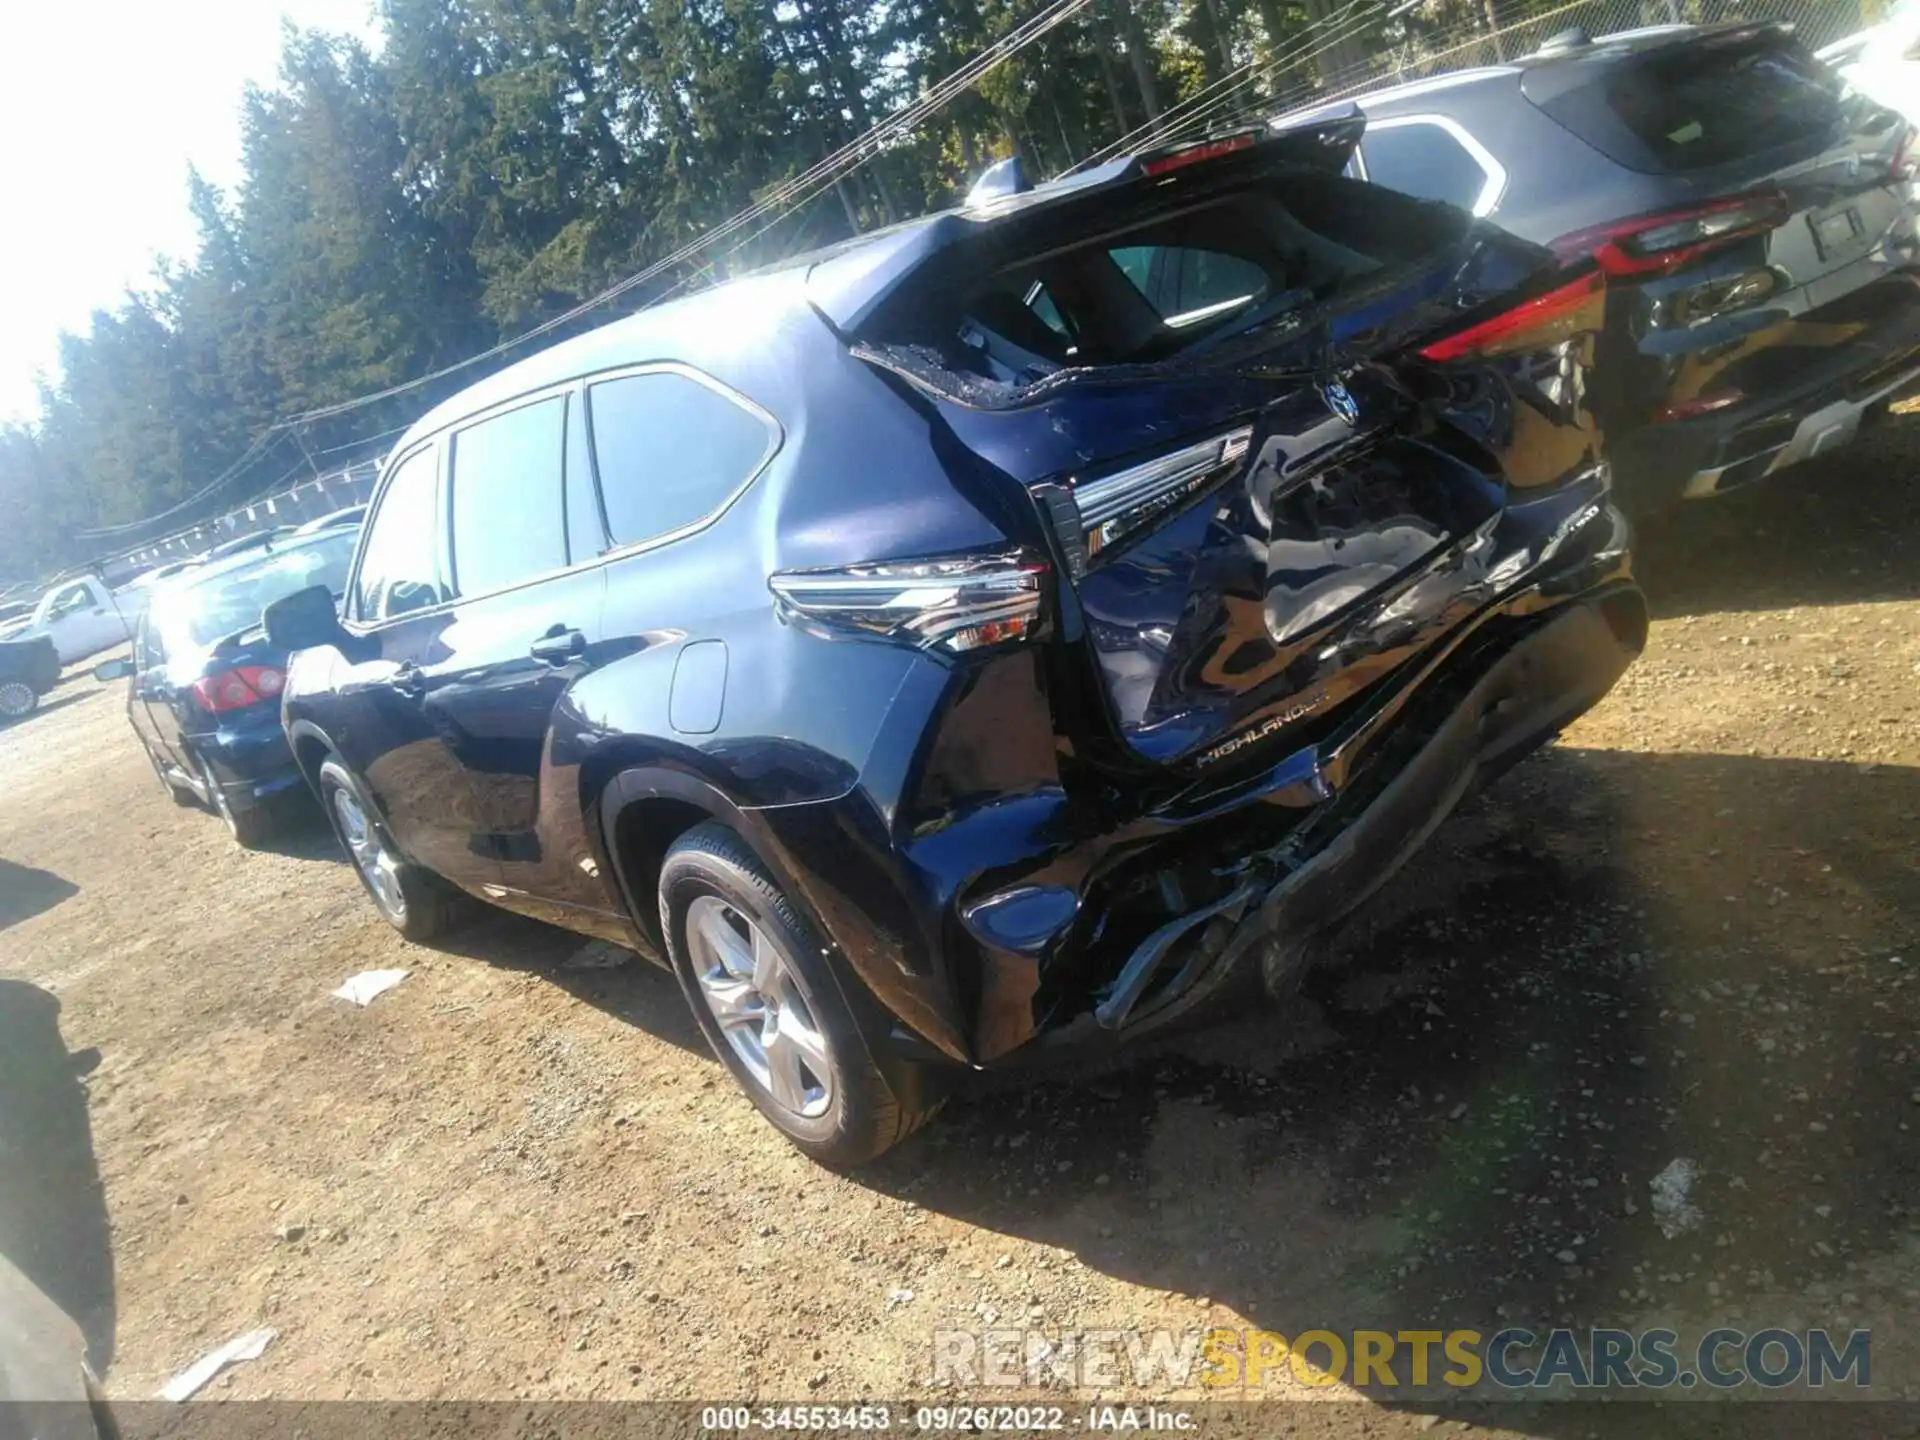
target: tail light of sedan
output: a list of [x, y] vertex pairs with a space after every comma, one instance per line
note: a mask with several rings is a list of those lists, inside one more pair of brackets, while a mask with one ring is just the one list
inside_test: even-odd
[[245, 708], [276, 698], [284, 688], [285, 673], [277, 667], [248, 665], [218, 672], [197, 680], [192, 687], [194, 695], [204, 709], [216, 714]]

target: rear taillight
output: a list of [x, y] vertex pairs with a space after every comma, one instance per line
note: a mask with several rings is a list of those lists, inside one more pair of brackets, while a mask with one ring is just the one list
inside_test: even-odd
[[1040, 623], [1047, 564], [1017, 552], [910, 560], [777, 573], [768, 579], [780, 613], [791, 621], [903, 640], [918, 646], [959, 653], [1029, 637]]
[[1779, 227], [1792, 213], [1791, 202], [1780, 191], [1764, 191], [1614, 222], [1571, 233], [1552, 243], [1552, 248], [1564, 261], [1591, 254], [1608, 275], [1634, 277], [1663, 274], [1728, 244]]
[[280, 669], [268, 666], [242, 666], [201, 678], [193, 684], [193, 692], [204, 709], [216, 713], [245, 708], [277, 697], [284, 687], [284, 674]]
[[1142, 172], [1150, 177], [1163, 175], [1183, 167], [1252, 147], [1257, 137], [1253, 131], [1191, 145], [1142, 160]]
[[1113, 473], [1081, 482], [1070, 488], [1058, 485], [1039, 486], [1038, 495], [1061, 542], [1069, 570], [1077, 580], [1089, 562], [1238, 468], [1251, 449], [1252, 427], [1242, 426]]
[[1583, 333], [1600, 329], [1604, 318], [1605, 274], [1593, 269], [1575, 280], [1422, 347], [1419, 354], [1429, 360], [1487, 359], [1507, 354], [1550, 348]]

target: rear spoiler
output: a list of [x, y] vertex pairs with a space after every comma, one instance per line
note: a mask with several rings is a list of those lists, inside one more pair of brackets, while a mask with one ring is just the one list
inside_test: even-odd
[[807, 298], [814, 308], [844, 335], [856, 335], [906, 279], [937, 254], [981, 234], [984, 227], [1041, 212], [1105, 192], [1122, 193], [1128, 186], [1165, 183], [1176, 173], [1244, 156], [1263, 166], [1336, 174], [1346, 166], [1365, 129], [1365, 116], [1350, 103], [1297, 122], [1268, 124], [1115, 159], [1085, 171], [1028, 188], [983, 194], [982, 199], [846, 246], [810, 266], [806, 281]]

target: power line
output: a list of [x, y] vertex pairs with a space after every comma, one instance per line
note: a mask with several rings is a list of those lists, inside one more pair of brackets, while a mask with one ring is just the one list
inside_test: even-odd
[[[1149, 144], [1157, 143], [1172, 127], [1185, 125], [1186, 121], [1203, 112], [1213, 112], [1218, 102], [1234, 98], [1248, 86], [1257, 83], [1261, 76], [1251, 74], [1257, 67], [1257, 62], [1249, 60], [1186, 99], [1124, 134], [1065, 172], [1071, 174], [1095, 166], [1130, 150], [1140, 148], [1143, 139]], [[1297, 63], [1302, 53], [1317, 37], [1310, 33], [1306, 38], [1296, 37], [1275, 56], [1263, 74], [1271, 74], [1275, 69]], [[1348, 0], [1347, 4], [1324, 21], [1325, 26], [1338, 26], [1362, 0]], [[1202, 107], [1183, 116], [1178, 113], [1195, 106]]]
[[[864, 164], [892, 137], [917, 125], [971, 86], [991, 69], [1092, 4], [1094, 0], [1055, 0], [1044, 11], [1017, 27], [923, 95], [793, 179], [782, 183], [756, 202], [657, 261], [555, 317], [468, 358], [381, 391], [297, 414], [284, 424], [297, 424], [331, 418], [408, 392], [498, 356], [563, 327], [687, 261], [712, 244], [777, 208], [776, 221]], [[809, 185], [813, 192], [800, 197]]]
[[240, 457], [200, 490], [162, 511], [135, 521], [78, 531], [75, 536], [80, 539], [102, 539], [137, 531], [196, 506], [219, 490], [247, 468], [265, 458], [288, 427], [282, 423], [263, 430]]
[[98, 539], [141, 530], [202, 501], [266, 453], [265, 447], [281, 434], [404, 395], [495, 358], [564, 327], [693, 258], [697, 253], [775, 210], [774, 220], [749, 237], [745, 244], [865, 164], [896, 136], [912, 129], [968, 89], [993, 68], [1087, 8], [1095, 0], [1055, 0], [917, 98], [796, 177], [781, 183], [754, 203], [659, 260], [556, 316], [467, 358], [381, 390], [298, 413], [266, 427], [236, 462], [194, 495], [157, 514], [137, 521], [79, 532], [81, 538]]

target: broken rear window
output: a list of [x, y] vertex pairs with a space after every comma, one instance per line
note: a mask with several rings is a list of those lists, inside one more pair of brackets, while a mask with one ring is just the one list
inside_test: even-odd
[[938, 355], [940, 366], [964, 377], [1022, 387], [1065, 369], [1152, 364], [1172, 359], [1216, 337], [1284, 319], [1406, 263], [1430, 261], [1436, 249], [1459, 240], [1469, 221], [1459, 210], [1414, 201], [1346, 178], [1295, 173], [1190, 202], [1169, 213], [1150, 213], [1165, 201], [1150, 184], [1104, 197], [1103, 213], [1079, 213], [992, 237], [928, 270], [864, 337]]

